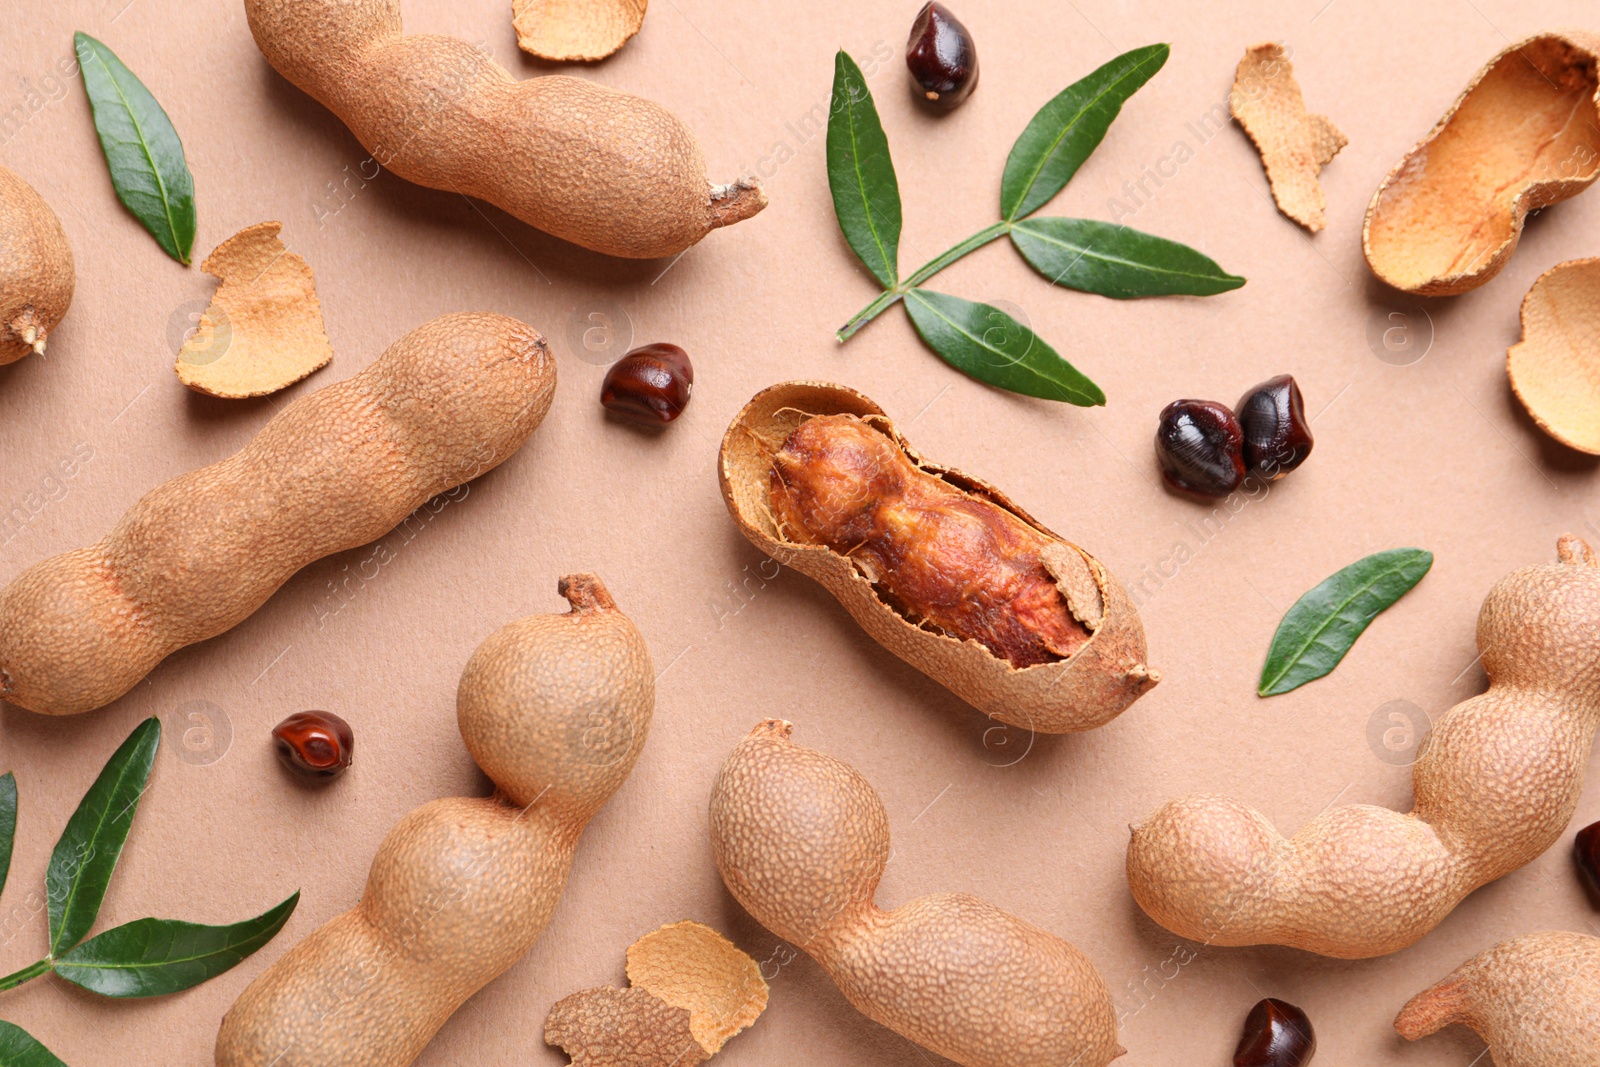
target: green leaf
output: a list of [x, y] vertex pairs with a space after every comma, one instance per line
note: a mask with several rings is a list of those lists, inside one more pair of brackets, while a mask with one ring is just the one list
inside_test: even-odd
[[0, 1021], [0, 1067], [67, 1067], [63, 1062], [24, 1030], [9, 1022]]
[[54, 849], [47, 872], [46, 892], [49, 918], [51, 956], [59, 956], [82, 940], [94, 923], [152, 769], [161, 734], [160, 720], [152, 717], [139, 725], [111, 757], [70, 819]]
[[193, 181], [181, 142], [166, 112], [139, 80], [104, 44], [82, 32], [75, 33], [75, 46], [99, 139], [108, 163], [114, 187], [120, 199], [172, 257], [188, 265], [197, 226]]
[[1028, 328], [997, 308], [920, 288], [906, 293], [906, 307], [922, 339], [949, 363], [975, 379], [1017, 393], [1084, 406], [1105, 404], [1105, 394]]
[[897, 254], [902, 222], [900, 194], [888, 144], [871, 95], [861, 71], [848, 54], [841, 50], [837, 54], [830, 115], [826, 137], [827, 168], [837, 220], [850, 246], [862, 262], [886, 288], [893, 288], [898, 282]]
[[1011, 240], [1031, 265], [1054, 284], [1119, 299], [1164, 295], [1212, 295], [1241, 287], [1247, 279], [1226, 273], [1213, 260], [1190, 247], [1123, 226], [1091, 220], [1055, 217], [1026, 219], [1012, 225]]
[[1165, 44], [1154, 44], [1122, 54], [1062, 91], [1035, 114], [1011, 150], [1002, 178], [1001, 208], [1004, 219], [1011, 222], [1033, 213], [1054, 197], [1098, 146], [1125, 101], [1164, 65], [1171, 49]]
[[0, 777], [0, 893], [7, 882], [13, 849], [17, 816], [18, 795], [14, 773], [9, 772]]
[[79, 986], [108, 997], [131, 998], [159, 996], [192, 988], [232, 968], [271, 940], [280, 931], [294, 911], [299, 899], [298, 893], [254, 919], [227, 926], [207, 926], [174, 920], [142, 919], [111, 929], [81, 944], [54, 960], [55, 973]]
[[1286, 693], [1333, 670], [1376, 616], [1416, 585], [1432, 566], [1432, 553], [1412, 547], [1377, 553], [1345, 567], [1299, 598], [1282, 619], [1272, 641], [1257, 691], [1262, 697]]

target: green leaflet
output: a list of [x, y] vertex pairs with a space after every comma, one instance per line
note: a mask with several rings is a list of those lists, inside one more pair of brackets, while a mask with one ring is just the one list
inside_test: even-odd
[[1167, 44], [1156, 44], [1125, 52], [1062, 91], [1037, 112], [1012, 148], [1002, 175], [1001, 216], [1009, 222], [1029, 216], [1054, 197], [1098, 146], [1126, 100], [1163, 66], [1171, 51]]
[[150, 718], [141, 723], [110, 758], [70, 819], [54, 849], [47, 872], [46, 887], [50, 934], [50, 955], [59, 956], [80, 942], [94, 923], [151, 772], [161, 733], [160, 719]]
[[1345, 567], [1300, 597], [1280, 621], [1261, 673], [1257, 694], [1264, 697], [1286, 693], [1333, 670], [1376, 616], [1414, 587], [1432, 566], [1433, 554], [1417, 548], [1402, 548], [1374, 554]]
[[1014, 223], [1010, 235], [1018, 250], [1039, 273], [1055, 284], [1119, 299], [1164, 295], [1213, 295], [1243, 286], [1246, 279], [1229, 274], [1208, 257], [1185, 245], [1116, 224], [1076, 218], [1031, 218]]
[[0, 1021], [0, 1067], [67, 1067], [64, 1063], [24, 1030], [8, 1022]]
[[898, 246], [902, 222], [898, 185], [886, 138], [871, 95], [861, 71], [851, 57], [842, 50], [837, 53], [830, 115], [826, 137], [827, 170], [837, 219], [846, 239], [861, 261], [887, 289], [898, 284]]
[[188, 265], [197, 226], [193, 181], [181, 141], [165, 111], [135, 75], [101, 42], [81, 32], [75, 34], [75, 48], [93, 113], [94, 121], [117, 195], [171, 256]]
[[280, 931], [298, 905], [298, 892], [280, 904], [251, 920], [225, 926], [208, 926], [173, 920], [141, 919], [99, 934], [55, 959], [52, 969], [64, 979], [104, 996], [122, 998], [148, 997], [175, 993], [200, 984], [232, 968], [267, 943]]
[[997, 308], [924, 289], [914, 289], [906, 294], [906, 307], [919, 334], [946, 361], [973, 378], [1017, 393], [1084, 406], [1105, 404], [1104, 392], [1025, 326]]
[[0, 891], [2, 893], [8, 877], [13, 848], [16, 828], [18, 795], [14, 773], [9, 772], [0, 777]]

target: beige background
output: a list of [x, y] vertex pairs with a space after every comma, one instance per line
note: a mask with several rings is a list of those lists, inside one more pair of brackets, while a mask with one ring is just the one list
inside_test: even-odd
[[[1551, 556], [1560, 532], [1600, 536], [1596, 465], [1546, 442], [1511, 398], [1502, 367], [1525, 289], [1549, 265], [1597, 252], [1600, 192], [1546, 211], [1501, 277], [1473, 294], [1420, 307], [1377, 286], [1359, 256], [1359, 221], [1375, 185], [1489, 57], [1520, 36], [1580, 20], [1586, 4], [1474, 0], [1186, 4], [963, 0], [982, 58], [982, 85], [963, 109], [936, 121], [914, 108], [899, 61], [913, 0], [802, 4], [656, 0], [639, 37], [609, 63], [566, 71], [657, 98], [698, 131], [716, 180], [760, 169], [773, 206], [669, 263], [615, 263], [544, 237], [491, 208], [361, 171], [366, 154], [338, 121], [273, 74], [253, 47], [238, 0], [24, 0], [0, 26], [0, 159], [33, 183], [60, 214], [78, 259], [78, 299], [47, 355], [0, 370], [0, 505], [40, 509], [0, 535], [0, 581], [47, 555], [96, 540], [143, 491], [236, 449], [290, 396], [354, 373], [410, 328], [441, 313], [482, 307], [523, 317], [551, 336], [563, 379], [549, 420], [517, 457], [387, 546], [395, 558], [378, 569], [365, 549], [310, 566], [242, 627], [173, 657], [114, 707], [72, 720], [0, 713], [3, 757], [21, 785], [20, 843], [0, 912], [0, 974], [38, 959], [47, 938], [38, 892], [51, 845], [97, 768], [138, 720], [159, 714], [168, 726], [158, 766], [97, 928], [151, 914], [222, 923], [255, 914], [300, 887], [302, 905], [281, 939], [210, 985], [159, 1001], [111, 1003], [49, 978], [0, 997], [0, 1015], [27, 1027], [73, 1066], [207, 1063], [218, 1019], [247, 981], [318, 924], [356, 901], [375, 845], [398, 816], [431, 797], [486, 788], [455, 733], [454, 684], [470, 652], [492, 629], [523, 614], [558, 610], [557, 575], [598, 571], [647, 636], [661, 677], [654, 731], [634, 776], [588, 831], [554, 922], [528, 958], [457, 1013], [419, 1063], [560, 1064], [539, 1037], [548, 1006], [569, 991], [621, 980], [625, 946], [655, 926], [691, 916], [714, 924], [775, 970], [770, 1011], [721, 1055], [735, 1064], [923, 1064], [934, 1058], [854, 1013], [820, 972], [750, 920], [721, 888], [705, 837], [707, 789], [727, 750], [763, 715], [793, 718], [798, 740], [848, 758], [884, 795], [896, 842], [881, 901], [955, 889], [979, 894], [1072, 940], [1097, 963], [1119, 1002], [1130, 1064], [1225, 1064], [1249, 1005], [1275, 994], [1311, 1013], [1325, 1064], [1468, 1065], [1484, 1046], [1462, 1029], [1407, 1047], [1388, 1026], [1404, 999], [1493, 941], [1546, 927], [1598, 932], [1563, 844], [1473, 898], [1416, 948], [1376, 962], [1334, 962], [1283, 949], [1203, 950], [1182, 969], [1166, 963], [1182, 944], [1137, 911], [1121, 874], [1127, 824], [1175, 794], [1206, 788], [1257, 803], [1288, 832], [1332, 801], [1409, 805], [1409, 770], [1367, 736], [1397, 699], [1437, 716], [1484, 685], [1472, 638], [1478, 602], [1504, 572]], [[1068, 739], [1010, 737], [868, 641], [817, 585], [768, 564], [734, 532], [715, 487], [714, 450], [726, 422], [757, 388], [796, 375], [840, 379], [878, 399], [926, 454], [989, 479], [1146, 592], [1143, 616], [1165, 683], [1107, 728]], [[1048, 213], [1110, 218], [1125, 184], [1165, 170], [1125, 223], [1197, 246], [1251, 282], [1220, 298], [1116, 302], [1050, 287], [1000, 244], [969, 257], [934, 286], [1015, 308], [1110, 395], [1107, 408], [1086, 411], [1004, 395], [959, 376], [925, 349], [896, 310], [841, 349], [831, 331], [876, 292], [838, 234], [827, 193], [822, 138], [802, 125], [829, 93], [834, 48], [889, 57], [870, 78], [900, 169], [908, 269], [994, 219], [1001, 169], [1013, 138], [1047, 97], [1118, 52], [1162, 39], [1174, 54]], [[189, 394], [170, 371], [176, 337], [213, 285], [169, 260], [113, 198], [79, 81], [51, 82], [77, 28], [103, 39], [151, 86], [183, 135], [199, 193], [197, 260], [242, 226], [272, 218], [317, 271], [335, 363], [281, 398], [236, 404]], [[1186, 394], [1230, 402], [1257, 380], [1288, 370], [1303, 386], [1319, 443], [1309, 463], [1205, 543], [1181, 526], [1206, 512], [1161, 490], [1149, 445], [1159, 407]], [[1327, 112], [1352, 142], [1325, 172], [1329, 228], [1311, 239], [1272, 209], [1259, 163], [1239, 129], [1196, 135], [1248, 43], [1286, 39], [1311, 109]], [[1376, 623], [1334, 676], [1268, 702], [1252, 686], [1279, 615], [1309, 585], [1366, 553], [1403, 544], [1431, 548], [1438, 562], [1420, 587]], [[658, 437], [605, 421], [596, 399], [604, 364], [630, 344], [680, 342], [697, 364], [697, 397], [685, 417]], [[276, 766], [266, 734], [282, 716], [311, 706], [338, 710], [358, 731], [358, 765], [331, 788], [302, 788]], [[522, 76], [544, 71], [518, 54], [503, 0], [406, 0], [407, 27], [479, 40]], [[231, 748], [190, 733], [197, 706], [232, 728]], [[1600, 794], [1589, 790], [1574, 827], [1600, 818]], [[57, 464], [85, 445], [93, 456], [62, 478]], [[1181, 539], [1195, 558], [1156, 575]]]

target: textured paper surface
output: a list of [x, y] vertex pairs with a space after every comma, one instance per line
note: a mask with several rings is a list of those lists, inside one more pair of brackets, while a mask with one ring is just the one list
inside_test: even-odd
[[[1389, 1026], [1406, 999], [1495, 941], [1543, 928], [1596, 932], [1564, 844], [1473, 897], [1421, 944], [1390, 959], [1339, 963], [1283, 949], [1212, 950], [1178, 942], [1137, 911], [1122, 874], [1128, 824], [1176, 794], [1209, 789], [1258, 805], [1288, 833], [1333, 801], [1410, 806], [1405, 716], [1441, 713], [1483, 685], [1472, 636], [1479, 602], [1499, 576], [1552, 554], [1560, 532], [1600, 535], [1600, 474], [1544, 438], [1508, 390], [1504, 366], [1523, 294], [1546, 267], [1595, 252], [1600, 192], [1541, 212], [1501, 278], [1451, 301], [1415, 301], [1382, 289], [1361, 262], [1360, 220], [1375, 186], [1491, 55], [1525, 34], [1593, 19], [1575, 2], [1182, 4], [968, 0], [958, 9], [984, 56], [984, 84], [960, 110], [938, 119], [913, 106], [900, 53], [916, 4], [661, 4], [616, 58], [569, 72], [657, 98], [698, 132], [715, 181], [762, 172], [772, 208], [708, 239], [673, 263], [618, 263], [557, 243], [486, 206], [382, 176], [341, 123], [272, 73], [252, 44], [239, 2], [29, 0], [0, 25], [0, 155], [56, 208], [78, 258], [78, 296], [48, 351], [0, 371], [0, 581], [47, 555], [93, 542], [147, 489], [237, 449], [291, 396], [355, 373], [411, 327], [445, 312], [484, 308], [524, 317], [549, 335], [562, 375], [551, 417], [518, 456], [381, 542], [311, 566], [236, 631], [176, 655], [110, 709], [65, 721], [0, 710], [0, 754], [21, 787], [18, 852], [0, 907], [0, 974], [37, 960], [47, 940], [41, 893], [50, 846], [104, 759], [143, 716], [164, 718], [164, 748], [97, 929], [149, 914], [218, 923], [256, 914], [299, 887], [302, 904], [280, 939], [220, 979], [171, 999], [113, 1004], [48, 978], [0, 996], [0, 1016], [26, 1027], [73, 1067], [208, 1064], [218, 1020], [250, 978], [359, 895], [375, 846], [399, 816], [432, 797], [486, 789], [455, 728], [454, 687], [471, 650], [496, 626], [531, 612], [559, 611], [558, 575], [594, 569], [640, 626], [662, 675], [652, 737], [632, 778], [588, 829], [552, 924], [530, 955], [456, 1014], [418, 1063], [560, 1064], [538, 1023], [571, 990], [622, 982], [626, 946], [660, 924], [696, 915], [765, 964], [771, 1007], [718, 1055], [728, 1067], [788, 1065], [922, 1067], [933, 1059], [854, 1012], [813, 963], [754, 924], [721, 887], [706, 835], [708, 789], [725, 754], [765, 715], [802, 723], [806, 743], [850, 760], [886, 800], [896, 848], [879, 900], [889, 906], [933, 890], [974, 892], [1074, 942], [1098, 965], [1119, 1004], [1129, 1064], [1226, 1063], [1250, 1005], [1271, 994], [1308, 1010], [1326, 1063], [1466, 1067], [1483, 1045], [1459, 1028], [1407, 1048]], [[1005, 734], [865, 638], [821, 588], [766, 561], [735, 532], [715, 485], [715, 450], [726, 423], [759, 387], [794, 377], [836, 378], [880, 401], [920, 452], [990, 481], [1138, 589], [1160, 686], [1105, 729], [1055, 740]], [[1000, 244], [976, 254], [935, 281], [937, 289], [1009, 307], [1106, 389], [1110, 405], [1090, 412], [998, 394], [947, 369], [893, 310], [841, 348], [831, 332], [876, 293], [832, 221], [821, 134], [836, 47], [869, 66], [906, 200], [901, 262], [912, 268], [992, 221], [1009, 144], [1044, 100], [1118, 52], [1158, 40], [1174, 45], [1168, 66], [1128, 103], [1100, 149], [1046, 212], [1118, 221], [1196, 246], [1250, 283], [1218, 298], [1119, 302], [1051, 288]], [[172, 358], [215, 282], [168, 259], [114, 198], [78, 80], [63, 77], [75, 28], [106, 41], [172, 114], [197, 178], [201, 250], [264, 218], [283, 220], [285, 241], [314, 265], [335, 363], [311, 380], [259, 401], [194, 396], [172, 377]], [[1256, 381], [1292, 371], [1315, 418], [1316, 452], [1266, 497], [1219, 515], [1163, 492], [1150, 446], [1159, 409], [1181, 395], [1232, 401]], [[1235, 65], [1250, 42], [1292, 40], [1296, 75], [1315, 110], [1334, 115], [1352, 143], [1322, 176], [1329, 226], [1312, 242], [1278, 216], [1252, 145], [1226, 114]], [[1262, 701], [1253, 687], [1279, 614], [1306, 588], [1366, 553], [1410, 544], [1435, 552], [1433, 573], [1369, 630], [1333, 676]], [[696, 362], [695, 401], [663, 434], [607, 422], [596, 400], [607, 360], [656, 339], [683, 344]], [[358, 733], [356, 766], [328, 788], [300, 786], [276, 765], [269, 728], [306, 707], [336, 710]], [[520, 57], [505, 2], [406, 0], [407, 27], [482, 42], [521, 77], [550, 69]], [[1590, 781], [1572, 829], [1600, 818], [1600, 783]]]

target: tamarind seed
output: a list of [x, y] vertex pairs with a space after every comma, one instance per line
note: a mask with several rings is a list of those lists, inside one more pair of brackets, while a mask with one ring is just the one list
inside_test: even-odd
[[1287, 374], [1274, 377], [1257, 385], [1243, 395], [1234, 410], [1244, 435], [1243, 456], [1248, 471], [1273, 481], [1296, 468], [1309, 456], [1314, 443], [1308, 422], [1305, 417], [1302, 395], [1293, 377]]
[[1577, 833], [1575, 840], [1574, 857], [1580, 872], [1592, 893], [1596, 902], [1600, 904], [1600, 822], [1595, 822]]
[[922, 7], [913, 23], [906, 50], [906, 62], [920, 97], [930, 106], [941, 111], [953, 110], [969, 97], [978, 82], [978, 60], [974, 42], [969, 31], [942, 3], [929, 2]]
[[1224, 497], [1237, 489], [1247, 473], [1242, 448], [1245, 435], [1234, 413], [1217, 402], [1187, 399], [1173, 402], [1161, 411], [1155, 442], [1164, 480], [1172, 489], [1207, 496]]
[[298, 772], [322, 778], [335, 778], [351, 765], [353, 754], [353, 730], [344, 719], [332, 713], [321, 711], [306, 711], [291, 715], [278, 724], [272, 732], [280, 760], [288, 767]]
[[1315, 1035], [1308, 1017], [1300, 1008], [1277, 999], [1267, 998], [1256, 1004], [1246, 1018], [1242, 1037], [1234, 1056], [1234, 1067], [1304, 1067], [1311, 1062], [1316, 1049]]
[[630, 351], [608, 370], [602, 385], [601, 403], [608, 411], [636, 422], [652, 425], [668, 424], [680, 415], [690, 400], [694, 379], [692, 365], [686, 352], [679, 346], [668, 343], [653, 343]]

